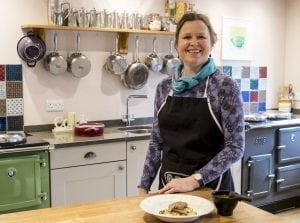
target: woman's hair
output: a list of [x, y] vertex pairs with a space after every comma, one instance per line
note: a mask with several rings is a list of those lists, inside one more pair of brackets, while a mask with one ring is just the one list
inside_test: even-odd
[[199, 20], [203, 22], [208, 28], [211, 40], [211, 43], [213, 47], [217, 40], [217, 35], [214, 30], [212, 26], [208, 17], [209, 16], [203, 15], [205, 14], [191, 13], [185, 13], [177, 24], [177, 26], [175, 36], [175, 47], [177, 46], [178, 42], [179, 33], [181, 29], [185, 22]]

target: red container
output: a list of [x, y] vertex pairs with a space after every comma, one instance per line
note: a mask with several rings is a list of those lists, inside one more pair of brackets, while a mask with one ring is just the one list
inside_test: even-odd
[[90, 136], [88, 137], [95, 136], [102, 136], [103, 134], [105, 125], [102, 123], [83, 123], [85, 124], [80, 124], [75, 126], [75, 131], [74, 129], [75, 136]]

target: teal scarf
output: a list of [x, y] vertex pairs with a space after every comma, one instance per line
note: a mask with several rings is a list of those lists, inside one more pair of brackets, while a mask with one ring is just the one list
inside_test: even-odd
[[[186, 91], [187, 90], [191, 89], [200, 83], [198, 82], [204, 79], [208, 76], [212, 74], [216, 71], [216, 67], [212, 58], [209, 58], [208, 60], [203, 66], [198, 73], [191, 77], [180, 77], [179, 79], [175, 80], [173, 80], [172, 84], [172, 88], [175, 94], [180, 94]], [[178, 72], [180, 75], [183, 69], [183, 65], [180, 65], [178, 69]]]

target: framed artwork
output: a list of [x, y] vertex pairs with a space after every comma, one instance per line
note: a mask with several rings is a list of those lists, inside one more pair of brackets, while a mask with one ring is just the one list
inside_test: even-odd
[[250, 21], [241, 19], [227, 18], [223, 18], [222, 31], [222, 60], [252, 60], [252, 50], [251, 25]]

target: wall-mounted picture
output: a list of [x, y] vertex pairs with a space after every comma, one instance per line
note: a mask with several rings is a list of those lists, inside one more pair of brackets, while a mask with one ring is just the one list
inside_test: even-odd
[[251, 25], [250, 21], [241, 19], [227, 18], [223, 18], [222, 37], [222, 60], [252, 60], [252, 56]]

